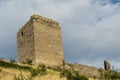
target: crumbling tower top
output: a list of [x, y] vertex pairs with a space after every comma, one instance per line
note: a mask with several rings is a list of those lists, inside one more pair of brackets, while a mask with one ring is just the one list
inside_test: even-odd
[[59, 25], [59, 23], [51, 19], [47, 18], [37, 15], [32, 15], [30, 19], [31, 20], [35, 21], [33, 20], [37, 21], [41, 21], [40, 20], [50, 23], [54, 24]]

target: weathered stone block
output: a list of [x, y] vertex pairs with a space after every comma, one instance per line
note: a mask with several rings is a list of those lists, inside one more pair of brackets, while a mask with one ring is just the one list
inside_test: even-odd
[[104, 69], [107, 71], [111, 70], [110, 69], [110, 63], [109, 62], [105, 60], [104, 63]]

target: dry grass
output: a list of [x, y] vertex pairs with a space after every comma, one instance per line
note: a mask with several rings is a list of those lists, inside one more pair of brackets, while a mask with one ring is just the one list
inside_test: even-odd
[[[21, 74], [22, 75], [26, 78], [30, 78], [31, 73], [27, 70], [21, 70], [23, 69], [19, 70], [21, 69], [8, 68], [0, 67], [0, 71], [1, 69], [0, 74], [0, 80], [16, 80], [14, 79], [16, 75], [18, 78]], [[45, 75], [41, 75], [43, 76], [39, 75], [33, 78], [33, 80], [67, 80], [65, 77], [61, 78], [60, 77], [60, 72], [58, 71], [53, 70], [49, 69], [47, 69], [47, 74]], [[99, 79], [95, 79], [89, 78], [89, 80], [97, 80]], [[32, 66], [30, 67], [37, 68], [36, 66]], [[88, 69], [85, 71], [90, 71]], [[21, 66], [25, 66], [27, 65], [23, 65]], [[82, 70], [81, 68], [80, 72]], [[19, 65], [21, 65], [20, 63]]]
[[1, 68], [2, 72], [0, 72], [0, 80], [14, 80], [15, 75], [18, 75], [22, 73], [23, 74], [26, 76], [29, 76], [31, 74], [29, 72], [25, 71], [21, 71], [17, 69], [13, 69], [3, 68], [0, 67], [0, 70]]
[[[18, 76], [22, 73], [26, 78], [30, 76], [30, 72], [22, 70], [15, 69], [7, 68], [0, 67], [0, 70], [1, 68], [2, 72], [0, 72], [0, 80], [14, 80], [15, 75]], [[48, 69], [47, 70], [48, 75], [47, 73], [47, 75], [37, 76], [32, 80], [68, 80], [64, 77], [65, 78], [60, 78], [60, 72], [55, 71]], [[97, 80], [99, 79], [95, 79], [89, 78], [89, 80]]]
[[65, 78], [60, 78], [60, 76], [59, 75], [55, 75], [47, 74], [48, 75], [40, 76], [37, 77], [33, 80], [68, 80]]
[[[0, 72], [0, 80], [14, 80], [15, 75], [18, 76], [21, 74], [23, 74], [26, 78], [30, 76], [30, 72], [16, 69], [4, 68], [0, 67], [0, 70], [1, 68], [2, 72]], [[40, 76], [40, 75], [35, 77], [33, 80], [68, 80], [65, 78], [60, 78], [60, 72], [55, 71], [51, 70], [47, 70], [47, 74], [45, 75]]]
[[88, 80], [100, 80], [98, 79], [88, 78], [90, 79]]

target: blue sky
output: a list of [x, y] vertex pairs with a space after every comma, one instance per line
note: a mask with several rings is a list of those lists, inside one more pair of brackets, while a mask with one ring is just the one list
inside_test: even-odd
[[74, 62], [98, 67], [103, 67], [103, 62], [104, 60], [108, 60], [116, 69], [120, 68], [120, 62], [119, 64], [120, 58], [120, 35], [119, 37], [120, 31], [120, 0], [0, 0], [0, 51], [0, 57], [9, 59], [10, 58], [17, 58], [17, 51], [16, 34], [21, 27], [28, 21], [31, 15], [36, 14], [53, 19], [59, 22], [62, 28], [63, 45], [64, 49], [64, 53], [65, 59], [67, 62], [74, 63]]

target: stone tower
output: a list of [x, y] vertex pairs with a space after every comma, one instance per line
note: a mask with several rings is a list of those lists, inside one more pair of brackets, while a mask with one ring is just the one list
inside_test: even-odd
[[18, 61], [19, 63], [26, 62], [28, 61], [26, 60], [31, 60], [33, 64], [40, 65], [38, 64], [43, 64], [47, 66], [58, 66], [62, 65], [63, 59], [64, 59], [63, 55], [62, 38], [61, 32], [61, 28], [57, 22], [47, 18], [37, 15], [34, 15], [32, 16], [31, 16], [30, 20], [21, 28], [17, 34], [17, 39], [18, 55]]

